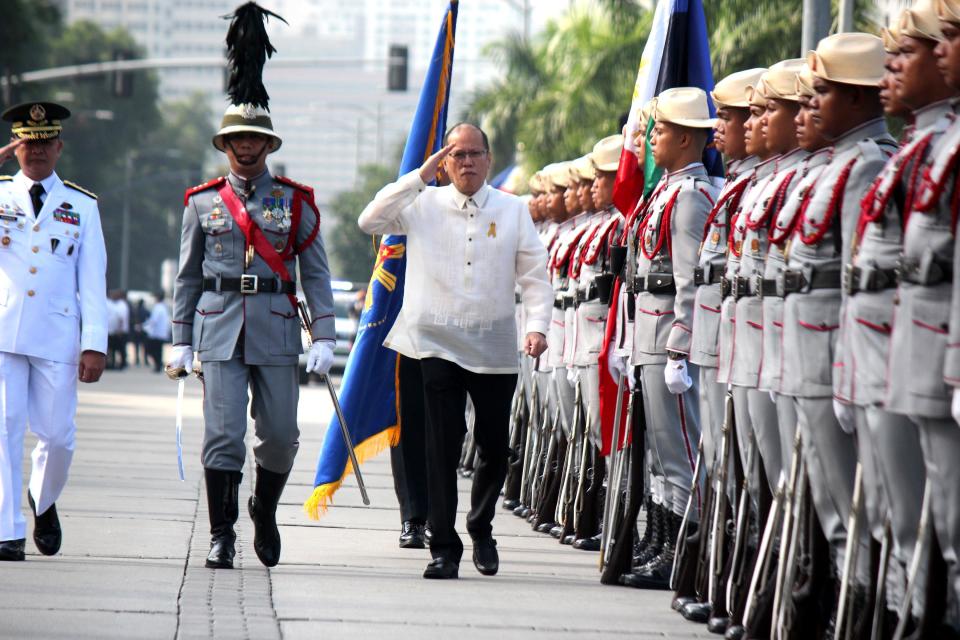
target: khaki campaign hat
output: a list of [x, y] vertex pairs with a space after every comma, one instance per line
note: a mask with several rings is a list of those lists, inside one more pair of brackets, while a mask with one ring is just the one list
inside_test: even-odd
[[654, 117], [657, 122], [664, 122], [692, 128], [713, 128], [717, 120], [710, 117], [707, 93], [698, 87], [680, 87], [666, 90], [658, 96]]
[[615, 134], [602, 139], [595, 144], [592, 151], [589, 155], [592, 164], [593, 164], [595, 171], [610, 172], [617, 172], [624, 143], [624, 137], [620, 134]]
[[18, 139], [39, 140], [46, 140], [59, 138], [62, 132], [62, 121], [70, 117], [70, 111], [61, 105], [51, 102], [33, 102], [16, 105], [7, 109], [0, 116], [3, 120], [11, 123], [11, 136]]
[[768, 99], [777, 99], [795, 101], [799, 99], [797, 79], [805, 64], [804, 59], [796, 58], [781, 61], [773, 65], [762, 76], [760, 84], [763, 95]]
[[899, 38], [900, 34], [898, 26], [900, 20], [900, 16], [889, 26], [881, 29], [881, 37], [885, 52], [892, 55], [896, 55], [900, 53]]
[[573, 161], [570, 168], [571, 180], [576, 181], [591, 181], [595, 179], [595, 170], [590, 157], [589, 153]]
[[746, 87], [755, 86], [759, 81], [766, 68], [754, 68], [733, 73], [727, 76], [717, 83], [710, 95], [717, 109], [724, 107], [749, 108], [749, 103], [746, 96]]
[[752, 107], [754, 106], [762, 108], [765, 108], [768, 100], [763, 91], [762, 82], [758, 82], [756, 86], [751, 85], [746, 88], [745, 93], [748, 105]]
[[542, 171], [545, 178], [546, 191], [551, 191], [557, 188], [561, 189], [565, 189], [569, 186], [570, 178], [569, 168], [571, 163], [568, 161], [548, 164]]
[[528, 185], [531, 193], [537, 194], [542, 193], [546, 190], [544, 185], [542, 173], [537, 170], [528, 180]]
[[815, 95], [814, 86], [814, 80], [812, 72], [808, 64], [804, 63], [796, 78], [796, 92], [798, 97], [812, 97]]
[[900, 35], [916, 38], [937, 41], [943, 40], [943, 36], [938, 15], [935, 0], [916, 0], [912, 5], [901, 13], [898, 25]]
[[226, 110], [222, 119], [220, 128], [212, 140], [213, 145], [218, 151], [225, 152], [224, 137], [230, 134], [244, 132], [258, 133], [267, 136], [270, 141], [270, 154], [279, 149], [282, 143], [282, 139], [273, 129], [269, 112], [265, 109], [248, 104], [241, 105], [230, 105]]
[[814, 76], [824, 80], [844, 84], [875, 87], [879, 84], [885, 72], [885, 52], [881, 38], [870, 34], [859, 32], [835, 34], [822, 39], [818, 44], [817, 49], [808, 53], [806, 60]]
[[960, 24], [960, 0], [936, 0], [936, 8], [938, 17], [941, 21]]

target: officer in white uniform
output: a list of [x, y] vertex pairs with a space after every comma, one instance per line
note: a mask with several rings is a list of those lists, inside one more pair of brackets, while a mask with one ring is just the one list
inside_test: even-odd
[[97, 382], [104, 368], [107, 342], [105, 277], [106, 255], [96, 196], [71, 183], [62, 181], [54, 170], [63, 147], [60, 122], [70, 116], [68, 109], [48, 101], [15, 106], [2, 113], [2, 119], [11, 123], [14, 143], [0, 151], [1, 162], [12, 148], [22, 169], [14, 176], [0, 176], [0, 401], [0, 560], [24, 560], [26, 522], [21, 512], [23, 441], [27, 426], [37, 437], [27, 499], [35, 515], [34, 540], [40, 553], [53, 556], [60, 548], [62, 536], [55, 504], [66, 482], [74, 448], [77, 381]]

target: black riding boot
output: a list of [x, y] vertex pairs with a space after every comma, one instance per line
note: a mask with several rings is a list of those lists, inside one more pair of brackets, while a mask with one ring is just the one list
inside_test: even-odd
[[254, 493], [250, 498], [248, 504], [248, 510], [254, 525], [254, 549], [261, 562], [268, 567], [274, 567], [279, 561], [281, 549], [281, 541], [276, 522], [276, 510], [284, 487], [290, 472], [281, 474], [269, 471], [258, 465], [256, 469], [257, 475]]
[[209, 568], [218, 568], [233, 569], [236, 535], [233, 527], [238, 518], [238, 494], [242, 473], [238, 471], [227, 471], [205, 468], [205, 479], [211, 535], [211, 543], [205, 566]]

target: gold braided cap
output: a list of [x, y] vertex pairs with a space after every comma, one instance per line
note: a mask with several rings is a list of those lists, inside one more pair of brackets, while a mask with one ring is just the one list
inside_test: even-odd
[[716, 108], [729, 107], [748, 108], [749, 104], [746, 94], [747, 86], [756, 86], [766, 68], [754, 68], [733, 73], [727, 76], [717, 83], [710, 95]]
[[833, 82], [862, 86], [877, 86], [885, 73], [884, 65], [886, 54], [880, 37], [865, 33], [855, 32], [835, 34], [822, 39], [818, 44], [817, 49], [808, 53], [806, 60], [814, 76]]
[[937, 0], [936, 5], [938, 18], [943, 21], [956, 24], [960, 24], [960, 0]]
[[943, 40], [943, 35], [940, 26], [940, 22], [937, 12], [937, 7], [934, 0], [916, 0], [912, 5], [901, 13], [898, 23], [900, 35], [937, 41]]

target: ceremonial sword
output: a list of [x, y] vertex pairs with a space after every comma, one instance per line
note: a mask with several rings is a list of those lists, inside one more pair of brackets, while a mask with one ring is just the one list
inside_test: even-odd
[[[322, 373], [321, 377], [327, 386], [340, 426], [341, 431], [356, 478], [364, 505], [369, 506], [370, 502], [362, 476], [359, 463], [356, 456], [351, 436], [336, 392], [328, 375]], [[298, 300], [298, 308], [302, 325], [308, 337], [308, 343], [311, 347], [313, 342], [311, 330], [312, 323], [306, 303], [302, 300]]]

